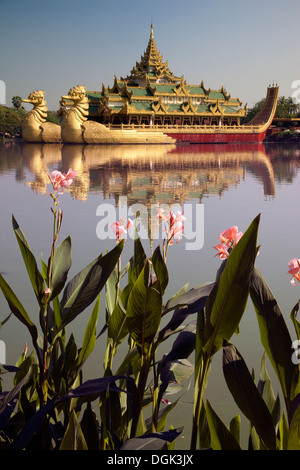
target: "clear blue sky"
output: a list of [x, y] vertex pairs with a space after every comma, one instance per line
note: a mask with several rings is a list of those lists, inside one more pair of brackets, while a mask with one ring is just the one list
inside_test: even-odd
[[101, 90], [102, 84], [113, 85], [114, 76], [126, 76], [145, 51], [150, 35], [150, 26], [153, 21], [156, 44], [172, 72], [179, 76], [183, 75], [189, 84], [204, 83], [207, 88], [218, 89], [224, 85], [232, 97], [239, 97], [244, 104], [248, 103], [249, 107], [265, 96], [267, 86], [274, 81], [280, 85], [280, 95], [289, 96], [293, 93], [292, 82], [300, 79], [299, 27], [300, 13], [300, 0], [294, 0], [150, 0], [50, 0], [0, 0], [0, 79], [6, 83], [6, 104], [11, 107], [11, 98], [16, 94], [26, 99], [29, 93], [37, 89], [44, 89], [49, 109], [58, 109], [60, 97], [75, 85], [85, 84], [88, 90]]

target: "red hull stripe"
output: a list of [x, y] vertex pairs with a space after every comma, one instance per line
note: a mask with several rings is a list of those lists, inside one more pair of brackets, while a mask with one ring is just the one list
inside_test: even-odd
[[166, 134], [179, 142], [198, 143], [236, 143], [240, 142], [247, 143], [256, 143], [261, 142], [264, 140], [266, 132], [254, 134], [244, 133], [218, 133], [214, 134], [196, 133], [168, 133]]

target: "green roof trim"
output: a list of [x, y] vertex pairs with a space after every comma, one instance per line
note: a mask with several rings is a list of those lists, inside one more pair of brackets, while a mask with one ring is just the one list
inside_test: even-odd
[[201, 86], [197, 86], [193, 85], [194, 86], [189, 86], [188, 89], [190, 90], [189, 95], [205, 95], [205, 91], [204, 90]]
[[149, 89], [147, 88], [140, 88], [142, 87], [137, 88], [131, 87], [127, 87], [128, 91], [131, 92], [131, 91], [133, 92], [133, 96], [153, 96]]
[[211, 91], [209, 94], [208, 98], [210, 99], [221, 100], [225, 100], [225, 95], [221, 92], [215, 91]]

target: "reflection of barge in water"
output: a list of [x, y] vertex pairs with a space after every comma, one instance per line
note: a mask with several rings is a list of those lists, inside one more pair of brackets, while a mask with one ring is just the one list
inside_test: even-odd
[[84, 200], [92, 193], [103, 195], [104, 199], [111, 198], [118, 202], [120, 195], [126, 195], [130, 204], [137, 202], [151, 204], [159, 200], [169, 204], [182, 203], [192, 198], [198, 200], [214, 195], [222, 196], [230, 187], [239, 185], [244, 178], [246, 171], [250, 171], [261, 184], [265, 195], [275, 196], [275, 181], [273, 167], [265, 151], [265, 146], [261, 144], [187, 145], [157, 145], [153, 146], [119, 145], [80, 145], [24, 144], [20, 147], [23, 163], [35, 177], [28, 183], [36, 192], [46, 192], [49, 181], [47, 174], [53, 169], [64, 171], [71, 167], [79, 173], [70, 189], [74, 198]]
[[74, 87], [60, 101], [61, 126], [44, 121], [47, 109], [43, 91], [35, 91], [24, 101], [33, 104], [34, 108], [28, 113], [23, 126], [23, 139], [29, 142], [51, 142], [101, 144], [155, 144], [184, 142], [193, 143], [235, 143], [240, 142], [255, 143], [263, 141], [275, 115], [279, 90], [278, 86], [268, 86], [265, 102], [261, 110], [249, 123], [242, 125], [240, 120], [247, 115], [247, 109], [238, 98], [232, 98], [223, 86], [219, 91], [205, 88], [203, 82], [199, 85], [188, 84], [183, 76], [177, 77], [168, 69], [168, 63], [164, 62], [155, 42], [151, 24], [151, 35], [145, 52], [126, 78], [115, 77], [113, 87], [102, 86], [102, 91], [87, 91], [85, 85]]

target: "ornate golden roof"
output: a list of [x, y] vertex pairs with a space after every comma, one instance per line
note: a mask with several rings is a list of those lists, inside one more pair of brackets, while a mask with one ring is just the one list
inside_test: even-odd
[[146, 50], [142, 56], [140, 61], [132, 68], [130, 75], [125, 78], [121, 78], [121, 80], [133, 82], [138, 83], [142, 81], [148, 81], [154, 83], [160, 80], [166, 79], [170, 82], [178, 82], [179, 78], [174, 76], [168, 67], [168, 61], [163, 62], [163, 57], [160, 53], [156, 45], [153, 32], [153, 24], [151, 24], [151, 31], [150, 36]]

